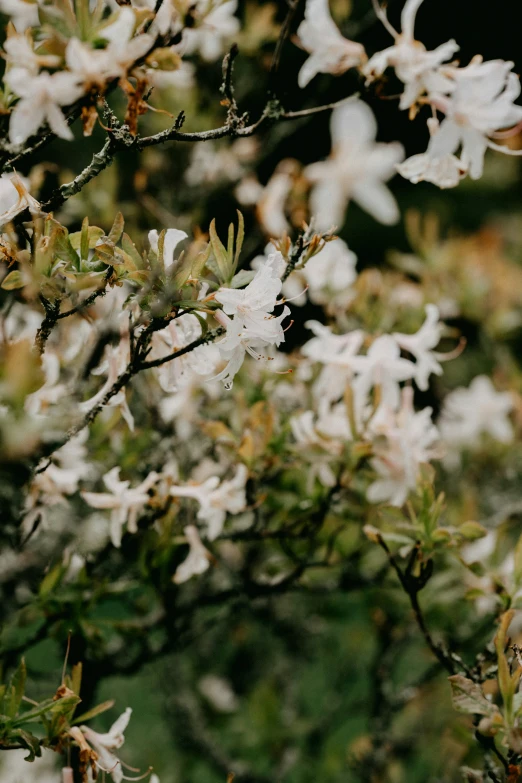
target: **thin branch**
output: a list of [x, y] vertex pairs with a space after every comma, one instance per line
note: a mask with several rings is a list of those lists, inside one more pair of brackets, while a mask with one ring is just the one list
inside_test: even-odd
[[140, 369], [148, 369], [158, 367], [184, 355], [203, 345], [213, 342], [216, 338], [222, 335], [225, 331], [223, 327], [218, 327], [218, 328], [209, 332], [204, 336], [192, 342], [183, 348], [176, 351], [168, 355], [152, 361], [142, 361], [140, 364]]
[[107, 286], [113, 274], [113, 268], [109, 267], [106, 272], [105, 279], [101, 286], [93, 292], [80, 303], [69, 310], [58, 314], [57, 319], [60, 320], [77, 313], [89, 307], [100, 297], [104, 297], [107, 291]]
[[470, 670], [465, 665], [459, 656], [452, 652], [447, 650], [440, 644], [435, 642], [428, 629], [418, 599], [418, 593], [425, 585], [431, 574], [431, 570], [425, 563], [419, 577], [412, 577], [411, 571], [418, 553], [417, 547], [413, 550], [406, 572], [401, 569], [390, 549], [380, 534], [377, 538], [379, 544], [386, 554], [389, 562], [395, 571], [404, 590], [409, 599], [417, 624], [423, 635], [428, 646], [444, 668], [451, 674], [458, 673], [458, 668], [462, 669], [470, 676]]
[[61, 299], [57, 299], [52, 303], [40, 294], [40, 299], [45, 311], [45, 317], [41, 325], [37, 331], [35, 338], [34, 350], [41, 355], [44, 354], [46, 343], [59, 317], [60, 303]]
[[298, 7], [300, 0], [289, 0], [288, 5], [288, 10], [280, 31], [279, 37], [275, 48], [271, 64], [269, 78], [269, 92], [275, 94], [276, 90], [277, 78], [283, 49], [286, 41], [289, 36], [292, 22]]
[[47, 201], [41, 205], [41, 209], [46, 212], [50, 212], [55, 210], [61, 206], [71, 197], [80, 192], [85, 185], [101, 173], [106, 168], [112, 164], [118, 146], [115, 142], [115, 140], [112, 136], [108, 138], [100, 151], [94, 154], [90, 164], [84, 168], [82, 172], [70, 182], [63, 185], [56, 190]]

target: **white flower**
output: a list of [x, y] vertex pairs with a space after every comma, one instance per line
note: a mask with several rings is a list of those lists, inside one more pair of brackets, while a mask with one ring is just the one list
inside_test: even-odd
[[295, 161], [289, 160], [283, 160], [277, 167], [257, 200], [257, 217], [262, 227], [270, 237], [279, 238], [290, 231], [290, 225], [285, 214], [285, 205], [293, 186], [295, 170]]
[[107, 733], [101, 734], [84, 725], [80, 726], [80, 729], [86, 739], [96, 752], [98, 756], [97, 763], [101, 769], [111, 774], [114, 783], [121, 783], [124, 777], [120, 761], [113, 751], [119, 749], [125, 742], [124, 732], [129, 722], [132, 712], [132, 708], [127, 708], [123, 714], [118, 718]]
[[[130, 338], [127, 320], [120, 322], [120, 341], [117, 347], [108, 346], [106, 350], [105, 359], [91, 374], [98, 375], [107, 372], [107, 378], [104, 384], [94, 396], [80, 403], [78, 407], [83, 412], [87, 413], [96, 406], [103, 402], [106, 395], [112, 388], [119, 377], [127, 368], [130, 356]], [[106, 407], [120, 407], [121, 413], [130, 430], [134, 431], [134, 420], [126, 399], [125, 386], [105, 403]]]
[[262, 357], [255, 349], [260, 346], [277, 345], [284, 341], [284, 332], [282, 322], [290, 312], [286, 306], [278, 317], [270, 315], [278, 302], [277, 298], [282, 288], [282, 282], [278, 275], [281, 267], [280, 255], [276, 253], [269, 256], [265, 263], [259, 268], [253, 280], [243, 289], [220, 288], [215, 295], [215, 299], [223, 305], [223, 310], [215, 313], [216, 320], [228, 329], [226, 335], [218, 344], [221, 354], [228, 362], [227, 367], [215, 378], [224, 381], [226, 386], [230, 388], [235, 375], [243, 363], [246, 351], [258, 360]]
[[456, 389], [448, 394], [444, 401], [440, 419], [439, 426], [443, 440], [450, 445], [457, 448], [476, 447], [480, 445], [481, 436], [485, 434], [502, 443], [510, 443], [514, 436], [513, 429], [508, 417], [513, 407], [513, 398], [509, 392], [497, 392], [488, 376], [482, 375], [474, 378], [469, 387]]
[[27, 0], [0, 0], [0, 12], [10, 17], [15, 28], [18, 33], [23, 33], [27, 28], [39, 25], [38, 3]]
[[350, 200], [354, 201], [377, 220], [388, 225], [398, 221], [399, 213], [395, 199], [385, 184], [395, 173], [395, 166], [403, 159], [403, 146], [396, 142], [387, 144], [375, 142], [377, 127], [374, 115], [369, 107], [358, 99], [333, 110], [331, 122], [332, 150], [329, 160], [309, 165], [305, 170], [305, 175], [314, 184], [309, 205], [319, 231], [343, 224], [345, 211]]
[[3, 174], [0, 178], [0, 227], [14, 219], [14, 217], [28, 208], [32, 214], [40, 212], [40, 205], [38, 201], [30, 195], [28, 188], [28, 183], [26, 179], [21, 177], [15, 173], [10, 174]]
[[24, 142], [32, 135], [46, 122], [57, 136], [71, 141], [73, 135], [59, 106], [70, 105], [83, 94], [83, 90], [74, 74], [65, 71], [51, 74], [43, 72], [36, 76], [31, 76], [24, 68], [15, 68], [7, 73], [5, 80], [9, 87], [20, 99], [16, 104], [11, 114], [9, 130], [10, 141], [14, 144], [20, 144]]
[[352, 361], [362, 346], [364, 339], [364, 334], [360, 329], [341, 335], [333, 334], [330, 328], [316, 321], [307, 321], [304, 325], [316, 335], [302, 347], [302, 354], [312, 361], [321, 363], [325, 365], [313, 387], [314, 397], [319, 400], [324, 399], [330, 402], [337, 400], [343, 396], [347, 384], [353, 377]]
[[189, 545], [189, 552], [186, 559], [178, 566], [174, 575], [173, 580], [176, 584], [180, 584], [188, 580], [193, 576], [202, 574], [209, 568], [211, 555], [202, 543], [197, 528], [192, 525], [184, 527], [184, 534]]
[[[176, 392], [181, 388], [191, 384], [196, 376], [205, 376], [214, 372], [220, 354], [214, 344], [200, 346], [173, 361], [167, 362], [157, 368], [158, 378], [161, 388], [168, 393]], [[179, 350], [201, 337], [202, 333], [201, 325], [195, 315], [185, 313], [181, 318], [172, 320], [166, 328], [153, 334], [151, 359], [157, 359]]]
[[57, 353], [47, 350], [42, 357], [42, 368], [45, 380], [42, 386], [36, 391], [26, 397], [24, 405], [26, 411], [34, 416], [46, 415], [50, 406], [54, 405], [61, 400], [67, 393], [67, 389], [64, 383], [60, 383], [60, 358]]
[[405, 89], [401, 97], [399, 106], [402, 110], [414, 107], [422, 96], [433, 92], [446, 93], [452, 89], [452, 82], [439, 67], [450, 59], [459, 48], [455, 41], [451, 40], [441, 45], [432, 51], [427, 51], [423, 44], [414, 38], [414, 28], [416, 13], [423, 0], [407, 0], [402, 11], [401, 18], [402, 34], [396, 33], [387, 22], [387, 29], [394, 35], [395, 44], [371, 57], [363, 70], [369, 81], [382, 75], [388, 66], [394, 67], [397, 76], [405, 85]]
[[462, 164], [469, 172], [472, 179], [480, 178], [483, 171], [484, 154], [488, 146], [504, 151], [508, 151], [493, 142], [490, 138], [496, 131], [512, 127], [522, 120], [522, 107], [513, 104], [520, 94], [520, 81], [518, 76], [512, 72], [513, 63], [500, 60], [482, 62], [480, 58], [476, 58], [466, 68], [447, 67], [446, 71], [452, 78], [455, 85], [451, 95], [432, 95], [431, 100], [432, 106], [446, 115], [439, 128], [431, 137], [427, 152], [433, 158], [440, 158], [455, 153], [460, 147]]
[[37, 53], [34, 49], [34, 45], [30, 34], [10, 34], [6, 39], [3, 45], [7, 62], [10, 68], [20, 68], [24, 69], [33, 76], [37, 75], [41, 67], [57, 68], [60, 64], [60, 57], [53, 55], [42, 55]]
[[352, 385], [357, 410], [361, 411], [367, 401], [370, 390], [374, 387], [378, 387], [380, 394], [380, 403], [395, 411], [400, 405], [400, 382], [415, 377], [416, 367], [411, 361], [401, 358], [399, 346], [393, 337], [389, 335], [382, 335], [375, 340], [370, 347], [366, 356], [357, 356], [351, 359], [350, 364], [356, 377]]
[[374, 447], [375, 456], [370, 462], [378, 477], [367, 489], [367, 499], [373, 503], [386, 502], [395, 506], [402, 506], [411, 490], [415, 489], [418, 478], [420, 465], [437, 456], [434, 446], [439, 437], [438, 431], [431, 419], [432, 409], [426, 408], [416, 413], [413, 408], [413, 393], [410, 386], [403, 390], [401, 409], [396, 413], [385, 405], [374, 416], [369, 428], [374, 436], [384, 436], [385, 440], [384, 444], [377, 441]]
[[223, 53], [228, 43], [239, 31], [239, 21], [234, 15], [237, 8], [237, 0], [224, 0], [224, 2], [207, 2], [203, 1], [196, 4], [196, 8], [203, 18], [201, 24], [193, 29], [185, 28], [183, 32], [183, 43], [187, 54], [198, 52], [204, 60], [211, 62], [219, 58]]
[[305, 87], [318, 73], [342, 74], [351, 68], [361, 65], [366, 59], [364, 47], [360, 44], [346, 39], [342, 36], [331, 16], [327, 0], [307, 0], [304, 19], [296, 32], [303, 47], [310, 55], [299, 72], [298, 83], [301, 88]]
[[467, 172], [466, 166], [454, 154], [445, 154], [436, 158], [427, 153], [422, 153], [410, 157], [396, 167], [399, 174], [414, 184], [424, 181], [434, 184], [443, 189], [456, 187]]
[[439, 361], [442, 355], [435, 353], [432, 349], [436, 347], [440, 341], [443, 325], [439, 319], [439, 309], [433, 304], [427, 304], [426, 309], [426, 320], [417, 333], [410, 335], [395, 332], [393, 336], [401, 348], [407, 351], [416, 358], [415, 373], [415, 382], [419, 389], [425, 391], [428, 387], [428, 379], [431, 374], [441, 375], [443, 371]]
[[237, 467], [235, 476], [230, 480], [221, 482], [217, 476], [212, 476], [201, 484], [192, 486], [174, 487], [170, 488], [170, 494], [175, 497], [186, 497], [195, 499], [200, 505], [197, 516], [201, 520], [207, 524], [207, 538], [211, 541], [217, 538], [222, 532], [227, 513], [237, 514], [245, 510], [246, 504], [245, 486], [248, 476], [247, 467], [241, 464]]
[[111, 509], [110, 536], [114, 547], [120, 547], [123, 527], [126, 523], [128, 532], [133, 533], [137, 532], [137, 526], [138, 516], [150, 500], [148, 492], [159, 479], [159, 475], [152, 471], [143, 482], [136, 487], [130, 489], [130, 480], [123, 481], [119, 480], [120, 467], [115, 467], [102, 478], [108, 493], [81, 492], [82, 497], [87, 504], [93, 508], [100, 509]]

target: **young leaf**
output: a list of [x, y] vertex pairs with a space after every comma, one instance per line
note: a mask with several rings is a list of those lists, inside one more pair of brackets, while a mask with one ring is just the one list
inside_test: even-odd
[[1, 284], [1, 288], [5, 290], [11, 290], [18, 289], [24, 286], [24, 283], [21, 272], [18, 270], [13, 270], [5, 277]]
[[18, 667], [13, 676], [11, 681], [10, 692], [7, 708], [7, 714], [13, 719], [17, 714], [24, 694], [27, 672], [24, 658], [22, 658]]
[[124, 219], [122, 213], [119, 211], [115, 218], [114, 222], [108, 235], [108, 239], [115, 244], [119, 241], [122, 235], [124, 226]]
[[244, 238], [244, 219], [242, 213], [237, 209], [238, 219], [238, 228], [236, 242], [235, 253], [233, 265], [233, 272], [237, 269], [238, 264], [240, 255], [242, 249]]
[[491, 716], [498, 712], [497, 706], [486, 699], [479, 685], [460, 674], [456, 674], [449, 677], [452, 693], [452, 702], [454, 707], [457, 711], [469, 714], [475, 714], [487, 716]]
[[218, 275], [220, 282], [226, 282], [229, 278], [231, 271], [227, 251], [216, 233], [215, 218], [211, 223], [209, 228], [210, 240], [214, 257], [218, 270]]
[[89, 720], [110, 709], [114, 706], [114, 700], [108, 700], [83, 713], [79, 716], [72, 722], [75, 724], [84, 723]]

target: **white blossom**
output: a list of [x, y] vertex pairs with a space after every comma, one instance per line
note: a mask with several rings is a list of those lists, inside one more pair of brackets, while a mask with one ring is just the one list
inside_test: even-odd
[[15, 173], [10, 174], [3, 174], [0, 178], [0, 226], [12, 221], [15, 217], [27, 208], [33, 214], [40, 212], [40, 204], [29, 192], [28, 185], [28, 181]]
[[330, 14], [328, 0], [307, 0], [304, 19], [297, 31], [298, 38], [302, 46], [310, 55], [300, 70], [298, 77], [298, 83], [301, 88], [305, 87], [318, 73], [342, 74], [351, 68], [359, 66], [367, 59], [364, 48], [361, 44], [345, 39], [341, 34]]
[[115, 754], [113, 750], [118, 750], [125, 742], [124, 732], [129, 722], [132, 712], [132, 708], [128, 708], [119, 717], [110, 728], [109, 732], [102, 734], [97, 732], [85, 725], [80, 726], [80, 729], [88, 743], [91, 745], [98, 755], [97, 764], [102, 770], [110, 773], [114, 783], [121, 783], [124, 778], [120, 760]]
[[352, 386], [354, 393], [357, 410], [361, 411], [366, 403], [371, 389], [375, 387], [379, 387], [379, 402], [392, 410], [396, 410], [400, 403], [400, 382], [415, 377], [416, 367], [414, 363], [401, 357], [399, 346], [393, 337], [389, 335], [382, 335], [374, 340], [365, 356], [357, 356], [351, 359], [351, 368], [356, 376]]
[[209, 552], [201, 541], [197, 528], [192, 525], [184, 527], [184, 534], [189, 546], [189, 552], [185, 560], [178, 566], [174, 575], [173, 580], [177, 585], [189, 580], [193, 576], [202, 574], [209, 568], [211, 556]]
[[60, 63], [60, 58], [56, 55], [43, 55], [35, 51], [33, 42], [31, 37], [28, 33], [22, 34], [9, 34], [3, 45], [6, 60], [10, 68], [22, 68], [32, 76], [36, 76], [42, 67], [57, 68]]
[[44, 72], [32, 77], [24, 68], [15, 68], [7, 73], [5, 80], [9, 87], [20, 99], [15, 105], [10, 117], [9, 134], [10, 141], [14, 144], [22, 144], [46, 122], [54, 133], [61, 138], [70, 140], [74, 137], [60, 107], [71, 104], [83, 94], [83, 88], [79, 85], [77, 76], [67, 71], [51, 74]]
[[133, 533], [137, 532], [137, 526], [138, 516], [150, 500], [148, 492], [159, 479], [159, 475], [152, 471], [144, 481], [134, 488], [130, 488], [130, 480], [119, 480], [120, 467], [115, 467], [102, 478], [108, 493], [81, 492], [82, 497], [87, 504], [95, 509], [111, 509], [110, 531], [111, 541], [115, 547], [120, 547], [123, 527], [127, 525], [128, 532]]
[[414, 28], [416, 13], [423, 0], [407, 0], [402, 10], [401, 19], [402, 33], [394, 32], [388, 22], [387, 29], [394, 34], [395, 41], [394, 45], [372, 56], [364, 67], [363, 71], [369, 81], [381, 76], [390, 65], [394, 68], [397, 76], [405, 85], [405, 89], [401, 97], [399, 105], [401, 109], [409, 109], [415, 106], [422, 96], [435, 92], [444, 94], [453, 88], [451, 80], [440, 67], [454, 55], [459, 48], [454, 40], [450, 40], [431, 51], [427, 51], [423, 44], [414, 38]]
[[227, 514], [237, 514], [246, 509], [246, 502], [245, 487], [248, 476], [247, 467], [240, 463], [233, 478], [225, 481], [220, 481], [217, 475], [212, 476], [199, 485], [188, 485], [181, 487], [177, 486], [170, 489], [170, 494], [175, 497], [185, 497], [195, 499], [200, 505], [197, 517], [207, 525], [207, 538], [212, 541], [220, 535], [223, 529]]
[[10, 17], [15, 28], [18, 33], [23, 33], [27, 28], [39, 25], [38, 3], [27, 0], [0, 0], [0, 12]]
[[412, 156], [396, 167], [399, 174], [414, 184], [424, 181], [434, 184], [443, 189], [456, 187], [467, 172], [466, 166], [454, 154], [445, 154], [436, 158], [428, 153], [420, 153]]
[[[219, 357], [219, 351], [215, 345], [210, 344], [200, 346], [178, 358], [160, 365], [157, 369], [158, 378], [161, 388], [168, 393], [176, 392], [181, 388], [192, 383], [196, 375], [200, 377], [214, 373]], [[165, 329], [154, 333], [152, 341], [151, 359], [155, 360], [179, 350], [200, 338], [202, 334], [201, 325], [196, 316], [189, 313], [171, 321]]]
[[417, 485], [420, 465], [439, 455], [435, 447], [440, 435], [431, 418], [432, 409], [428, 407], [418, 412], [413, 410], [413, 393], [411, 387], [403, 389], [401, 409], [396, 413], [385, 403], [376, 414], [370, 425], [371, 434], [375, 437], [384, 436], [384, 443], [378, 439], [374, 445], [374, 456], [370, 464], [377, 474], [377, 478], [367, 489], [367, 499], [373, 503], [385, 502], [395, 506], [402, 506], [410, 493]]
[[510, 443], [514, 437], [513, 428], [508, 417], [513, 408], [513, 398], [509, 392], [497, 392], [489, 378], [483, 374], [474, 378], [468, 388], [461, 387], [450, 392], [444, 400], [439, 426], [443, 440], [453, 448], [474, 448], [480, 445], [481, 436], [487, 435], [502, 443]]
[[305, 344], [302, 349], [303, 355], [313, 362], [318, 362], [325, 365], [313, 387], [315, 399], [323, 399], [333, 402], [343, 396], [347, 383], [353, 378], [353, 371], [352, 362], [362, 346], [364, 339], [364, 334], [360, 329], [341, 335], [334, 334], [330, 328], [316, 321], [307, 321], [304, 325], [314, 333], [314, 337]]
[[219, 58], [223, 53], [228, 43], [239, 31], [239, 21], [234, 15], [237, 9], [237, 0], [225, 0], [221, 2], [215, 2], [204, 0], [200, 0], [196, 4], [196, 10], [202, 17], [201, 23], [194, 28], [185, 28], [183, 32], [183, 42], [186, 54], [191, 54], [197, 51], [204, 60], [211, 62]]
[[284, 307], [283, 312], [277, 317], [271, 314], [278, 302], [277, 298], [283, 283], [278, 275], [281, 265], [281, 260], [278, 254], [272, 254], [258, 270], [253, 280], [243, 289], [220, 288], [215, 295], [215, 299], [223, 305], [223, 310], [215, 312], [215, 317], [226, 329], [226, 335], [218, 344], [221, 354], [228, 363], [224, 370], [215, 377], [223, 382], [230, 389], [234, 377], [241, 366], [247, 352], [257, 359], [262, 358], [257, 349], [269, 345], [277, 346], [284, 341], [284, 332], [282, 322], [290, 312], [288, 307]]
[[346, 206], [352, 200], [382, 224], [394, 224], [399, 218], [399, 211], [395, 199], [385, 184], [394, 174], [396, 166], [404, 156], [402, 144], [395, 142], [386, 144], [375, 142], [377, 127], [375, 118], [369, 106], [358, 99], [333, 110], [331, 122], [332, 152], [328, 160], [309, 165], [305, 170], [305, 175], [313, 184], [310, 202], [310, 209], [319, 230], [326, 230], [343, 224]]
[[500, 60], [482, 62], [481, 58], [475, 58], [466, 68], [446, 68], [455, 85], [450, 95], [444, 94], [436, 94], [431, 97], [431, 105], [445, 115], [438, 130], [431, 135], [427, 154], [436, 159], [451, 155], [461, 148], [461, 159], [463, 167], [468, 170], [471, 178], [476, 180], [482, 176], [485, 151], [488, 146], [505, 151], [490, 139], [497, 131], [512, 127], [522, 120], [522, 107], [514, 104], [521, 92], [519, 76], [512, 72], [513, 63]]
[[443, 325], [440, 321], [439, 309], [433, 304], [427, 304], [426, 309], [426, 320], [417, 333], [411, 335], [394, 332], [393, 336], [401, 348], [413, 355], [416, 360], [414, 380], [419, 389], [425, 391], [428, 387], [428, 379], [431, 374], [441, 375], [443, 371], [439, 361], [442, 356], [433, 351], [440, 341]]

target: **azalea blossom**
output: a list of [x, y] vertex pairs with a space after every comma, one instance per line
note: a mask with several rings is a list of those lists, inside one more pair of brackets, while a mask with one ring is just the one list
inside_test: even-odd
[[290, 425], [293, 436], [300, 451], [304, 446], [307, 458], [310, 462], [311, 466], [308, 478], [308, 490], [311, 491], [316, 477], [324, 487], [334, 487], [337, 480], [330, 463], [334, 459], [341, 457], [345, 441], [352, 439], [351, 429], [345, 406], [342, 402], [331, 405], [327, 399], [323, 398], [319, 404], [319, 412], [317, 416], [312, 410], [305, 411], [290, 418]]
[[322, 370], [313, 387], [314, 397], [319, 400], [323, 399], [332, 402], [341, 398], [345, 391], [347, 383], [353, 378], [352, 360], [358, 353], [364, 342], [364, 333], [360, 330], [354, 330], [348, 333], [340, 335], [334, 334], [330, 328], [316, 321], [306, 321], [305, 326], [313, 332], [314, 337], [306, 343], [301, 350], [304, 356], [314, 362], [318, 362], [324, 365]]
[[497, 392], [489, 378], [483, 374], [474, 378], [468, 388], [460, 387], [449, 393], [444, 401], [439, 423], [442, 439], [454, 448], [474, 448], [478, 446], [484, 434], [502, 443], [510, 443], [515, 435], [509, 417], [514, 404], [512, 395], [508, 392]]
[[83, 90], [74, 74], [64, 71], [51, 74], [44, 72], [32, 77], [24, 68], [15, 68], [7, 73], [5, 80], [9, 87], [20, 99], [13, 108], [10, 119], [9, 132], [10, 141], [14, 144], [22, 144], [46, 122], [54, 133], [61, 138], [71, 140], [74, 136], [60, 107], [72, 104], [83, 94]]
[[454, 40], [450, 40], [431, 51], [427, 51], [423, 44], [414, 38], [415, 17], [423, 0], [407, 0], [402, 10], [401, 19], [402, 33], [396, 32], [382, 15], [388, 30], [395, 38], [394, 45], [372, 56], [363, 69], [368, 81], [380, 77], [390, 65], [394, 68], [397, 76], [405, 85], [405, 89], [398, 104], [401, 109], [412, 109], [423, 95], [434, 93], [445, 94], [453, 89], [452, 81], [439, 66], [448, 61], [458, 51], [459, 47]]
[[290, 226], [285, 213], [285, 206], [293, 186], [296, 169], [296, 163], [292, 160], [284, 160], [278, 166], [256, 200], [257, 204], [257, 216], [266, 233], [272, 238], [279, 238], [290, 231]]
[[427, 153], [432, 158], [438, 159], [454, 154], [460, 147], [462, 164], [473, 180], [481, 177], [485, 152], [488, 146], [509, 153], [508, 149], [498, 145], [490, 139], [498, 131], [517, 125], [522, 119], [522, 107], [514, 104], [521, 91], [519, 78], [512, 70], [514, 63], [501, 60], [482, 62], [482, 58], [477, 57], [465, 68], [446, 68], [454, 83], [454, 88], [450, 94], [433, 94], [430, 100], [432, 106], [445, 115], [438, 130], [431, 135]]
[[121, 783], [124, 778], [120, 760], [115, 754], [114, 751], [119, 749], [125, 742], [124, 732], [129, 722], [132, 712], [132, 708], [127, 708], [123, 714], [116, 720], [107, 733], [102, 734], [95, 731], [88, 726], [82, 725], [79, 728], [85, 739], [92, 747], [95, 751], [98, 757], [96, 761], [97, 766], [102, 770], [110, 773], [114, 783]]
[[184, 527], [184, 534], [189, 546], [189, 552], [186, 559], [178, 566], [174, 575], [173, 580], [177, 585], [189, 580], [193, 576], [202, 574], [209, 568], [210, 562], [212, 556], [201, 541], [197, 528], [192, 525]]
[[395, 332], [393, 336], [401, 348], [413, 355], [416, 360], [415, 382], [420, 390], [425, 391], [428, 387], [428, 379], [431, 374], [441, 375], [443, 371], [439, 362], [441, 355], [433, 351], [440, 341], [442, 330], [444, 326], [439, 320], [440, 316], [438, 308], [433, 304], [427, 304], [426, 309], [426, 320], [417, 333], [409, 335]]
[[379, 387], [379, 403], [388, 407], [392, 410], [396, 410], [400, 403], [400, 382], [414, 378], [416, 373], [416, 367], [414, 363], [401, 357], [399, 346], [393, 337], [389, 335], [382, 335], [374, 340], [365, 356], [357, 356], [351, 359], [351, 367], [356, 376], [352, 386], [354, 392], [357, 411], [361, 411], [367, 400], [371, 389], [375, 387]]
[[[93, 376], [107, 373], [106, 381], [94, 396], [80, 403], [79, 407], [81, 411], [87, 413], [102, 402], [108, 407], [119, 406], [123, 417], [132, 432], [134, 428], [134, 418], [127, 403], [125, 387], [105, 401], [106, 394], [111, 391], [119, 376], [124, 372], [128, 365], [130, 357], [130, 341], [127, 321], [120, 321], [120, 342], [116, 347], [112, 346], [107, 347], [104, 361], [92, 371]], [[124, 317], [128, 314], [124, 313]]]
[[421, 153], [410, 157], [396, 167], [399, 174], [414, 184], [424, 181], [434, 184], [443, 189], [456, 187], [467, 172], [467, 168], [459, 158], [452, 154], [445, 154], [436, 158], [428, 153]]
[[331, 73], [336, 75], [341, 74], [354, 67], [360, 66], [366, 59], [364, 47], [360, 44], [346, 39], [342, 36], [331, 16], [327, 0], [307, 0], [304, 20], [300, 25], [297, 31], [298, 38], [302, 46], [310, 55], [300, 70], [298, 77], [298, 83], [301, 88], [305, 87], [318, 73]]
[[196, 4], [196, 12], [201, 18], [200, 24], [193, 28], [184, 28], [183, 33], [183, 44], [185, 53], [190, 54], [198, 52], [204, 61], [213, 62], [221, 56], [228, 43], [238, 32], [240, 27], [239, 21], [234, 15], [237, 9], [237, 0], [226, 0], [222, 2], [210, 0], [199, 0]]
[[29, 192], [28, 185], [28, 181], [15, 173], [10, 174], [3, 174], [0, 178], [0, 227], [13, 220], [19, 214], [28, 209], [33, 214], [39, 213], [40, 209], [40, 204]]
[[137, 532], [138, 517], [150, 500], [148, 492], [159, 479], [159, 474], [152, 472], [137, 486], [131, 489], [129, 480], [122, 481], [119, 477], [120, 467], [115, 467], [102, 478], [108, 493], [81, 492], [81, 496], [87, 504], [95, 509], [111, 509], [110, 531], [111, 541], [115, 547], [120, 547], [123, 528], [126, 524], [128, 532], [133, 533]]
[[10, 17], [12, 23], [18, 33], [23, 33], [26, 29], [39, 25], [38, 3], [27, 0], [0, 0], [0, 12]]
[[358, 99], [336, 108], [332, 113], [331, 125], [332, 151], [329, 160], [308, 165], [304, 173], [313, 185], [310, 201], [310, 208], [318, 230], [327, 230], [343, 224], [345, 212], [349, 202], [354, 201], [382, 224], [394, 224], [400, 217], [395, 199], [385, 184], [394, 174], [396, 165], [403, 159], [404, 153], [401, 143], [376, 143], [377, 124], [370, 107]]
[[240, 464], [236, 470], [235, 476], [230, 480], [220, 482], [218, 476], [212, 476], [199, 485], [188, 485], [181, 487], [177, 486], [170, 489], [170, 494], [175, 497], [186, 497], [195, 499], [201, 505], [196, 516], [207, 524], [207, 538], [211, 541], [217, 538], [222, 532], [227, 513], [238, 514], [246, 509], [246, 500], [245, 487], [248, 476], [246, 465]]
[[439, 438], [439, 432], [431, 420], [432, 409], [428, 407], [418, 412], [413, 411], [413, 390], [407, 386], [402, 393], [402, 403], [398, 412], [394, 411], [385, 403], [376, 414], [371, 423], [370, 430], [373, 436], [384, 435], [384, 442], [377, 441], [374, 446], [375, 457], [371, 461], [371, 465], [377, 474], [377, 479], [367, 489], [367, 499], [373, 503], [385, 502], [395, 506], [402, 506], [410, 493], [417, 485], [420, 466], [438, 455], [435, 445]]
[[224, 381], [226, 386], [230, 389], [234, 377], [241, 366], [247, 351], [256, 359], [263, 358], [256, 349], [269, 345], [278, 345], [285, 340], [282, 322], [290, 312], [288, 307], [284, 307], [283, 312], [277, 317], [271, 314], [278, 302], [277, 298], [283, 285], [278, 274], [281, 267], [281, 258], [277, 253], [269, 256], [265, 263], [260, 267], [252, 281], [243, 289], [220, 288], [215, 295], [215, 299], [223, 305], [223, 310], [215, 313], [216, 320], [227, 329], [226, 336], [218, 344], [222, 357], [228, 361], [227, 367], [215, 377]]
[[23, 68], [32, 76], [36, 76], [42, 67], [55, 68], [60, 65], [60, 58], [56, 55], [43, 55], [35, 51], [33, 42], [30, 34], [26, 33], [24, 34], [16, 33], [14, 34], [9, 34], [3, 45], [6, 60], [10, 68]]
[[[215, 345], [210, 344], [200, 346], [180, 357], [172, 361], [164, 363], [157, 368], [158, 379], [162, 389], [169, 393], [176, 392], [182, 387], [189, 385], [197, 376], [206, 376], [214, 372], [219, 358], [219, 351]], [[151, 359], [157, 359], [179, 350], [200, 338], [202, 334], [202, 326], [195, 315], [188, 313], [177, 319], [172, 320], [166, 328], [154, 333], [152, 340], [152, 346]]]

